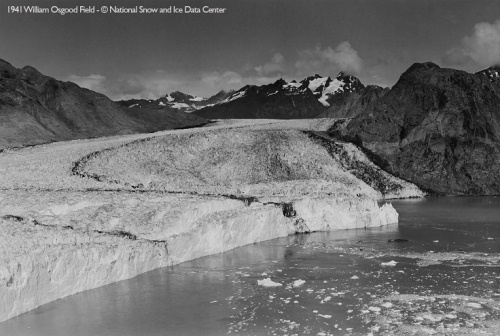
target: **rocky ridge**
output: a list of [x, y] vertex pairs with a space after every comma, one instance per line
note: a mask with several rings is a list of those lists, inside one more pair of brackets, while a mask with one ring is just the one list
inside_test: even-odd
[[495, 68], [475, 74], [457, 70], [441, 68], [433, 63], [417, 63], [410, 67], [391, 90], [356, 117], [341, 131], [332, 133], [344, 135], [376, 154], [385, 162], [387, 170], [426, 189], [439, 194], [456, 195], [495, 195], [500, 194], [500, 99], [500, 93]]
[[348, 95], [341, 100], [338, 100], [336, 104], [329, 108], [318, 116], [320, 118], [353, 118], [359, 115], [366, 109], [372, 109], [376, 102], [386, 94], [391, 89], [382, 87], [375, 85], [369, 85]]
[[80, 87], [74, 83], [59, 81], [42, 74], [33, 67], [27, 66], [21, 69], [17, 69], [7, 62], [0, 59], [0, 149], [25, 146], [58, 141], [137, 133], [154, 132], [159, 130], [200, 125], [207, 122], [202, 117], [176, 112], [169, 114], [159, 114], [153, 111], [139, 114], [122, 108], [103, 95]]

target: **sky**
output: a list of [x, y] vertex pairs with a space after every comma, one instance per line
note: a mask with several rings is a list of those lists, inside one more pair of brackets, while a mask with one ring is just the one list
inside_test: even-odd
[[[475, 72], [500, 62], [500, 0], [226, 0], [0, 0], [0, 57], [16, 67], [30, 65], [47, 75], [103, 93], [114, 100], [136, 98], [154, 99], [176, 90], [207, 98], [220, 90], [238, 89], [247, 84], [268, 84], [280, 78], [300, 80], [309, 75], [335, 76], [341, 71], [354, 75], [365, 84], [393, 86], [401, 75], [412, 63], [431, 61], [441, 66]], [[172, 6], [179, 8], [225, 8], [224, 13], [130, 14], [106, 13], [48, 14], [7, 13], [10, 5], [23, 6], [36, 5], [42, 8], [73, 8], [77, 6], [94, 6], [99, 10], [102, 6], [164, 8]]]

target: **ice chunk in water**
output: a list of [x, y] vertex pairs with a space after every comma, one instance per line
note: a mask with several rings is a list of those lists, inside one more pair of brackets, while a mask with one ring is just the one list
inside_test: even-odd
[[278, 287], [283, 285], [280, 283], [275, 282], [270, 279], [272, 278], [267, 278], [265, 279], [256, 281], [258, 282], [258, 285], [266, 287]]
[[295, 288], [302, 286], [305, 282], [305, 280], [297, 279], [299, 280], [295, 280], [292, 285]]

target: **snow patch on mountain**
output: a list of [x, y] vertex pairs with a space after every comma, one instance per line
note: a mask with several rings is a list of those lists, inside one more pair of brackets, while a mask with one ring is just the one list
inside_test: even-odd
[[331, 81], [327, 87], [325, 87], [320, 98], [318, 99], [323, 105], [327, 107], [331, 105], [327, 102], [327, 99], [331, 97], [331, 96], [344, 90], [345, 83], [342, 81], [338, 81], [340, 80], [336, 79], [332, 81]]
[[225, 99], [221, 102], [219, 104], [225, 103], [244, 97], [246, 94], [247, 90], [245, 87], [244, 89], [240, 89], [240, 90], [234, 93], [227, 98]]
[[300, 83], [298, 83], [294, 81], [291, 82], [284, 85], [283, 86], [284, 89], [297, 88], [301, 87], [302, 84]]
[[329, 77], [318, 77], [320, 78], [316, 78], [310, 81], [308, 86], [310, 90], [314, 93], [315, 93], [318, 88], [322, 86], [325, 87]]
[[189, 108], [191, 107], [187, 104], [183, 103], [178, 103], [176, 102], [170, 105], [173, 108], [180, 109], [185, 108]]

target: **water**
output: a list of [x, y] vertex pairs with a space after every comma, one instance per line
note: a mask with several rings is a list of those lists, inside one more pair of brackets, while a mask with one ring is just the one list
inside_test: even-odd
[[[135, 278], [58, 300], [0, 324], [0, 335], [73, 335], [224, 335], [231, 332], [246, 335], [335, 335], [402, 334], [407, 329], [429, 328], [437, 332], [468, 335], [474, 330], [498, 332], [500, 289], [500, 197], [476, 198], [434, 198], [419, 200], [401, 200], [392, 202], [400, 214], [400, 224], [389, 227], [292, 236], [243, 247], [225, 253], [146, 273]], [[269, 277], [283, 286], [270, 288], [256, 285], [258, 281]], [[294, 288], [290, 285], [297, 279], [305, 280], [304, 285]], [[395, 266], [381, 265], [392, 261], [396, 262]], [[395, 239], [409, 240], [402, 242], [387, 242]]]

